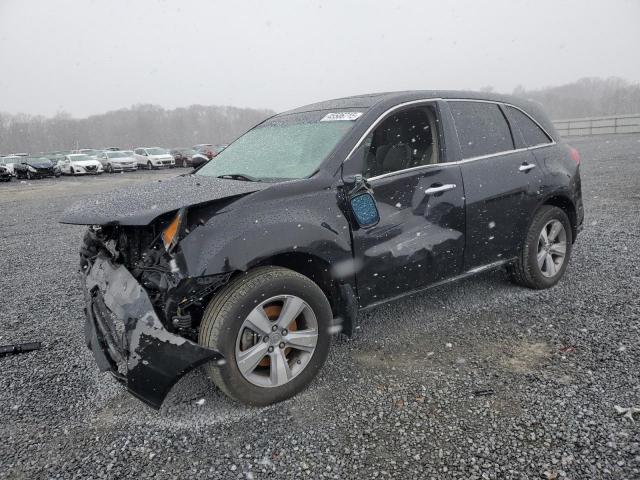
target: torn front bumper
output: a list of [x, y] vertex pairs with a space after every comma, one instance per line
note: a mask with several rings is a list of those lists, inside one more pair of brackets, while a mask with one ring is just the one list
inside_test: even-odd
[[84, 276], [84, 287], [86, 306], [85, 336], [87, 345], [93, 353], [100, 370], [111, 372], [132, 394], [155, 408], [159, 408], [173, 385], [185, 374], [194, 368], [207, 362], [221, 360], [222, 356], [219, 352], [202, 346], [166, 330], [155, 312], [147, 293], [124, 266], [113, 264], [105, 254], [99, 254]]

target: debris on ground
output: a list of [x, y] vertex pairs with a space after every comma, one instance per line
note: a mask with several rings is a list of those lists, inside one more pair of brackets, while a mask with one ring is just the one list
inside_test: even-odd
[[635, 406], [629, 407], [621, 407], [616, 405], [614, 408], [618, 414], [634, 422], [635, 420], [633, 417], [634, 414], [640, 413], [640, 407]]
[[489, 388], [485, 389], [482, 389], [476, 390], [472, 393], [476, 396], [487, 396], [492, 395], [496, 392], [493, 389]]
[[41, 342], [26, 342], [26, 343], [3, 345], [0, 346], [0, 356], [14, 355], [28, 352], [41, 349]]

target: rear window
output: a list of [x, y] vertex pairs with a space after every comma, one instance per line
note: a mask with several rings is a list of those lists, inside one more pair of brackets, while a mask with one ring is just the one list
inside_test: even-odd
[[524, 146], [528, 147], [533, 146], [550, 143], [551, 141], [547, 135], [529, 116], [518, 109], [507, 105], [506, 110], [510, 120], [515, 129], [519, 130], [524, 140]]
[[456, 101], [449, 103], [454, 120], [461, 147], [463, 158], [469, 158], [507, 151], [515, 149], [508, 124], [498, 105], [493, 103]]

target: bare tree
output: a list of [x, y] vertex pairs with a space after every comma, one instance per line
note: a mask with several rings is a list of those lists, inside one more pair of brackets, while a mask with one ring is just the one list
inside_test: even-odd
[[617, 77], [605, 78], [583, 78], [575, 82], [565, 85], [528, 91], [520, 85], [514, 89], [513, 94], [539, 102], [553, 119], [572, 118], [640, 113], [640, 83], [633, 84]]
[[155, 145], [169, 147], [189, 146], [200, 143], [228, 143], [248, 129], [273, 114], [272, 111], [230, 107], [193, 105], [189, 107], [167, 110], [155, 105], [141, 104], [127, 109], [122, 109], [82, 119], [74, 119], [69, 114], [61, 112], [51, 118], [21, 114], [15, 115], [0, 112], [0, 152], [5, 153], [23, 151], [34, 152], [71, 149], [75, 148], [116, 146], [130, 148]]

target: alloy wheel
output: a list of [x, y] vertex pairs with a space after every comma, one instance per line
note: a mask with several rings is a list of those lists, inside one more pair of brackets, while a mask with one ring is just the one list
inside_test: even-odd
[[289, 382], [303, 371], [312, 357], [318, 341], [318, 324], [316, 316], [309, 304], [295, 295], [279, 295], [270, 298], [256, 306], [245, 319], [237, 335], [235, 351], [235, 361], [242, 376], [251, 383], [263, 387], [279, 387]]
[[538, 266], [543, 276], [548, 277], [553, 277], [559, 273], [565, 260], [567, 245], [567, 237], [565, 229], [562, 223], [558, 220], [554, 219], [546, 223], [541, 232], [538, 240], [537, 259]]

